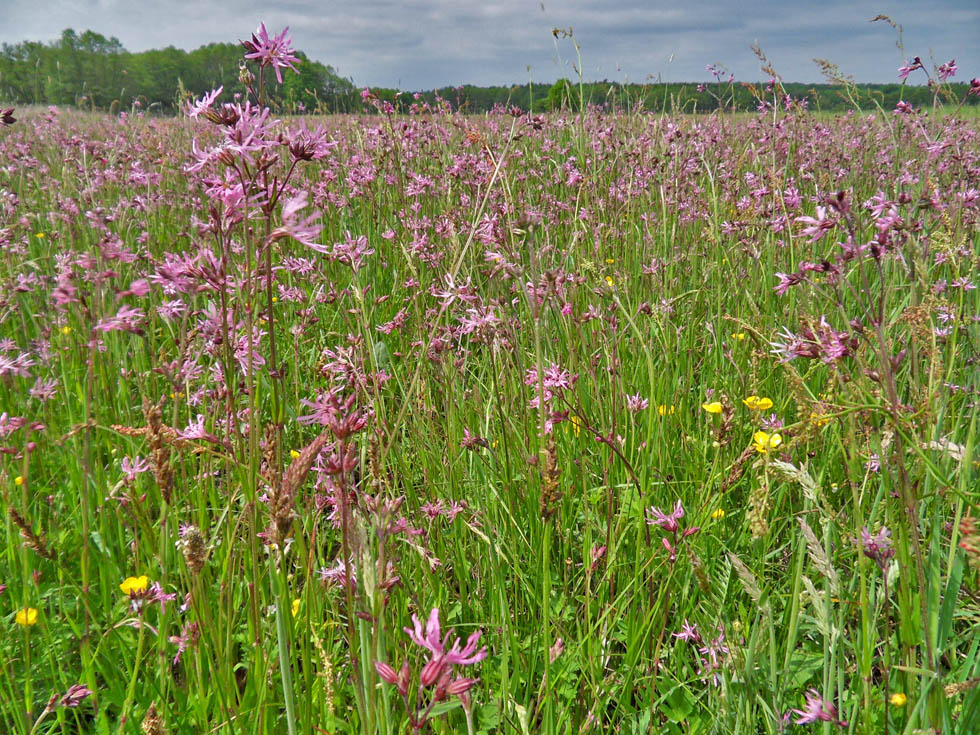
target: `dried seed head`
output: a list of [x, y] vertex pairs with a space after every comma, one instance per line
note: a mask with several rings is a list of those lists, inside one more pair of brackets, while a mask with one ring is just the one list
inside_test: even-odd
[[53, 550], [49, 548], [42, 537], [35, 533], [28, 522], [11, 506], [8, 511], [10, 517], [19, 530], [26, 546], [43, 558], [54, 561], [57, 555]]
[[557, 451], [553, 435], [549, 435], [548, 443], [545, 450], [544, 468], [542, 474], [542, 484], [539, 505], [539, 510], [542, 518], [547, 521], [555, 514], [557, 504], [561, 498], [561, 491], [559, 485], [561, 470], [558, 464]]
[[295, 497], [310, 471], [314, 463], [330, 437], [330, 432], [324, 431], [306, 447], [293, 460], [282, 477], [282, 483], [271, 497], [269, 505], [271, 522], [266, 534], [269, 542], [280, 545], [290, 535], [295, 514]]
[[155, 703], [151, 703], [146, 712], [141, 724], [141, 728], [143, 735], [165, 735], [166, 731], [163, 720], [158, 711]]
[[190, 525], [182, 531], [179, 546], [183, 554], [188, 567], [194, 575], [198, 575], [202, 570], [206, 561], [208, 552], [206, 542], [203, 534], [197, 526]]
[[161, 401], [155, 404], [150, 404], [148, 400], [144, 398], [143, 407], [144, 416], [147, 423], [151, 470], [157, 484], [160, 488], [164, 500], [168, 505], [171, 501], [174, 478], [170, 460], [171, 453], [165, 426], [162, 424]]

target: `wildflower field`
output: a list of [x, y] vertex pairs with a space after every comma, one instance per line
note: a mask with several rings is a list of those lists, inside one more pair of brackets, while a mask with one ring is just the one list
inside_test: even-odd
[[365, 115], [298, 119], [263, 106], [263, 88], [292, 71], [289, 39], [260, 30], [244, 52], [255, 65], [240, 99], [220, 89], [190, 104], [182, 119], [51, 110], [5, 111], [0, 136], [0, 733], [39, 733], [332, 733], [980, 733], [980, 627], [977, 422], [980, 399], [980, 120], [950, 105], [817, 116], [770, 85], [756, 114], [667, 115], [638, 109], [537, 113], [513, 109], [475, 118], [419, 102], [402, 115], [365, 90]]

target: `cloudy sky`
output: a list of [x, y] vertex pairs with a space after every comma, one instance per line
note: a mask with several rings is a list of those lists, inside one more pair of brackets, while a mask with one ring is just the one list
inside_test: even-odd
[[553, 39], [552, 28], [573, 29], [586, 79], [692, 81], [707, 80], [706, 64], [722, 62], [742, 81], [764, 78], [749, 45], [757, 41], [786, 81], [822, 81], [813, 57], [829, 59], [858, 81], [893, 82], [902, 59], [896, 31], [883, 22], [868, 23], [877, 14], [886, 13], [903, 26], [906, 54], [942, 62], [954, 57], [960, 69], [957, 80], [980, 75], [980, 0], [821, 0], [741, 0], [732, 3], [685, 0], [0, 0], [0, 42], [56, 39], [66, 27], [117, 37], [127, 49], [135, 51], [172, 45], [188, 50], [212, 41], [234, 41], [246, 37], [261, 20], [274, 32], [288, 24], [296, 46], [361, 85], [391, 86], [412, 90], [466, 83], [487, 85], [553, 81], [560, 76], [575, 76], [576, 53], [571, 41]]

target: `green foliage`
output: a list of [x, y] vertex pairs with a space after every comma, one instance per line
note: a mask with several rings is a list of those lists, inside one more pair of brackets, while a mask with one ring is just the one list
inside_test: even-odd
[[[194, 97], [221, 86], [230, 94], [245, 91], [238, 79], [242, 48], [237, 43], [212, 43], [189, 52], [173, 47], [134, 53], [125, 50], [119, 40], [88, 31], [78, 35], [73, 29], [66, 29], [58, 40], [46, 44], [28, 41], [0, 47], [0, 98], [16, 104], [48, 104], [107, 110], [114, 104], [125, 111], [134, 108], [167, 113], [176, 113], [178, 87]], [[359, 109], [359, 100], [352, 82], [339, 76], [334, 69], [298, 53], [303, 63], [298, 65], [299, 72], [285, 75], [283, 87], [272, 90], [271, 101], [275, 104], [328, 112], [345, 112]]]

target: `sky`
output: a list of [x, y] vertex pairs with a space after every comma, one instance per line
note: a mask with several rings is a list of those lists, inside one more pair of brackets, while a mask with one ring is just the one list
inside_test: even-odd
[[[828, 59], [858, 82], [894, 82], [902, 59], [897, 32], [886, 23], [868, 21], [883, 12], [902, 25], [905, 54], [938, 64], [954, 58], [959, 66], [956, 81], [980, 76], [980, 0], [822, 0], [741, 0], [733, 3], [699, 0], [0, 0], [0, 42], [54, 41], [68, 27], [117, 37], [130, 52], [172, 46], [189, 50], [210, 42], [246, 39], [261, 20], [275, 33], [288, 24], [295, 46], [361, 86], [396, 87], [405, 90], [423, 90], [460, 84], [509, 85], [577, 77], [578, 53], [585, 79], [626, 82], [710, 80], [706, 64], [722, 63], [741, 81], [766, 79], [750, 46], [757, 42], [785, 81], [823, 82], [814, 58]], [[553, 28], [572, 29], [573, 39], [553, 37]]]

